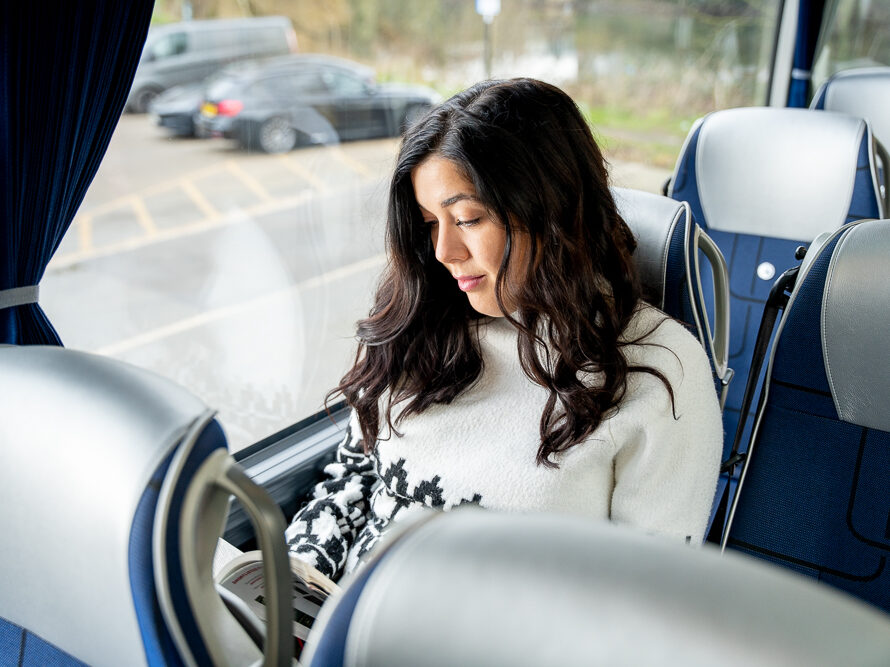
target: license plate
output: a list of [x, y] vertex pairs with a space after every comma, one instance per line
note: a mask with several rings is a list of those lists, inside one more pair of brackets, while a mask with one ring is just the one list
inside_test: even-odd
[[215, 117], [217, 114], [217, 105], [210, 103], [204, 103], [201, 107], [201, 111], [202, 115], [209, 117]]

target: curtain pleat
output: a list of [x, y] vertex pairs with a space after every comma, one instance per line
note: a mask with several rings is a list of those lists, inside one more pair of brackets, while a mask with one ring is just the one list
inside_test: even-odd
[[[0, 290], [39, 284], [48, 263], [74, 217], [99, 166], [126, 101], [150, 21], [153, 2], [149, 0], [81, 0], [63, 3], [37, 2], [5, 2], [0, 9]], [[0, 343], [27, 344], [61, 344], [60, 339], [37, 303], [0, 310]]]

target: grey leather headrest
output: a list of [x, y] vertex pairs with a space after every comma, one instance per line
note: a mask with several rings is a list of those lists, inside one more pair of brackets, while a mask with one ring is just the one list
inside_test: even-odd
[[709, 229], [767, 237], [809, 241], [822, 232], [835, 229], [845, 223], [849, 211], [861, 142], [870, 132], [864, 120], [843, 114], [815, 113], [806, 109], [757, 108], [725, 109], [709, 114], [702, 125], [698, 140], [695, 166], [702, 209]]
[[[858, 69], [838, 73], [823, 85], [825, 96], [823, 108], [829, 111], [838, 111], [865, 118], [870, 124], [875, 137], [886, 145], [890, 145], [890, 90], [890, 66]], [[823, 91], [819, 91], [813, 101], [818, 99]]]
[[660, 308], [664, 308], [665, 285], [668, 254], [671, 237], [676, 227], [688, 214], [688, 205], [662, 196], [636, 190], [614, 187], [612, 191], [621, 216], [630, 227], [638, 243], [634, 258], [645, 294], [658, 296], [658, 300], [651, 304]]
[[[865, 665], [890, 664], [890, 617], [830, 588], [737, 554], [720, 555], [716, 549], [699, 549], [645, 535], [619, 525], [551, 514], [504, 514], [472, 508], [462, 508], [428, 520], [393, 544], [374, 570], [355, 607], [345, 647], [345, 664], [388, 667], [590, 665]], [[307, 644], [308, 654], [337, 605], [328, 603]]]
[[836, 408], [841, 420], [862, 426], [890, 432], [890, 328], [887, 323], [890, 312], [890, 282], [886, 278], [887, 261], [890, 256], [890, 220], [864, 222], [849, 226], [838, 241], [829, 265], [824, 287], [821, 316], [823, 351], [826, 372]]
[[0, 616], [33, 631], [87, 663], [98, 665], [141, 664], [145, 657], [133, 604], [127, 562], [131, 525], [139, 499], [156, 468], [173, 449], [193, 421], [207, 410], [203, 404], [177, 385], [135, 367], [90, 354], [53, 347], [0, 347], [0, 524], [6, 549], [0, 549]]

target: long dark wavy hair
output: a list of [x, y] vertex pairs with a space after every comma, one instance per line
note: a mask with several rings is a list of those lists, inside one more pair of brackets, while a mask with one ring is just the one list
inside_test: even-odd
[[[621, 349], [632, 341], [620, 340], [641, 298], [639, 282], [631, 256], [637, 243], [619, 214], [609, 188], [606, 163], [580, 111], [568, 95], [552, 85], [530, 79], [481, 82], [447, 100], [413, 125], [403, 138], [389, 192], [386, 239], [388, 259], [369, 317], [357, 323], [359, 347], [354, 364], [331, 395], [342, 394], [357, 414], [366, 452], [374, 449], [383, 419], [395, 434], [400, 421], [435, 404], [447, 404], [474, 383], [484, 369], [474, 322], [480, 318], [447, 270], [436, 260], [428, 226], [423, 222], [411, 180], [412, 171], [431, 155], [449, 159], [474, 186], [479, 199], [506, 230], [506, 243], [495, 287], [496, 300], [504, 313], [504, 293], [509, 294], [510, 314], [506, 317], [518, 330], [518, 354], [527, 377], [550, 391], [540, 419], [539, 464], [557, 467], [554, 455], [582, 442], [616, 409], [626, 392], [628, 372], [644, 372], [660, 377], [673, 401], [671, 385], [656, 368], [629, 365]], [[517, 233], [527, 235], [524, 278], [508, 285], [508, 269]], [[597, 372], [595, 383], [583, 377]], [[399, 403], [399, 416], [393, 416], [395, 403]]]

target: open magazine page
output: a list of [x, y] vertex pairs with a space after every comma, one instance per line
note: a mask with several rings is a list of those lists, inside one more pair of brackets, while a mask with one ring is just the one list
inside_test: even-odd
[[[299, 640], [305, 640], [321, 606], [330, 593], [338, 590], [338, 585], [314, 568], [295, 558], [290, 558], [292, 574], [293, 598], [293, 634]], [[255, 615], [262, 621], [266, 621], [266, 592], [260, 551], [244, 552], [217, 568], [214, 562], [214, 574], [216, 582], [244, 601]], [[221, 552], [218, 547], [217, 556]]]
[[216, 581], [221, 572], [226, 565], [244, 553], [242, 550], [225, 540], [219, 537], [217, 544], [212, 563], [212, 575]]

